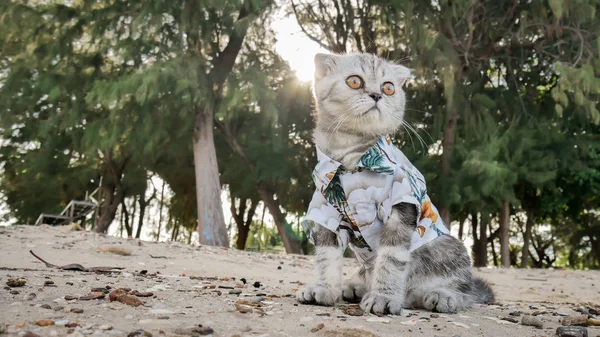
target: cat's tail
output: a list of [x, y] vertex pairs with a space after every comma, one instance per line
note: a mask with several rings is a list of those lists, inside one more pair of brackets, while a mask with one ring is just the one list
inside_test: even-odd
[[472, 281], [473, 283], [471, 288], [472, 292], [473, 300], [477, 303], [486, 303], [495, 301], [495, 296], [489, 284], [484, 280], [478, 277], [473, 276]]

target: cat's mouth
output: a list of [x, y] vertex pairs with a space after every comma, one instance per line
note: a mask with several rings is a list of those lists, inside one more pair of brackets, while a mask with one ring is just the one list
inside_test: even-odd
[[363, 113], [363, 116], [369, 114], [373, 112], [379, 112], [379, 110], [375, 104], [374, 106], [369, 109]]

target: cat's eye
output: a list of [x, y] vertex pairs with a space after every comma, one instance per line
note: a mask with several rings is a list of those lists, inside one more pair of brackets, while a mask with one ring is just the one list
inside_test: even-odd
[[346, 80], [347, 85], [351, 88], [354, 89], [358, 89], [362, 87], [363, 87], [363, 80], [358, 76], [355, 75], [348, 77]]
[[382, 85], [382, 89], [383, 93], [389, 96], [393, 95], [395, 93], [395, 89], [393, 84], [390, 82], [386, 82]]

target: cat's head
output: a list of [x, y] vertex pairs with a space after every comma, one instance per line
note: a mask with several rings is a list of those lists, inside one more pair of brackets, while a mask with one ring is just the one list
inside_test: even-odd
[[336, 55], [326, 54], [316, 54], [315, 61], [314, 95], [316, 99], [317, 109], [317, 129], [330, 134], [340, 131], [347, 133], [370, 137], [377, 137], [393, 133], [398, 130], [402, 123], [404, 117], [405, 101], [405, 95], [402, 87], [410, 75], [410, 70], [403, 66], [394, 64], [371, 54]]

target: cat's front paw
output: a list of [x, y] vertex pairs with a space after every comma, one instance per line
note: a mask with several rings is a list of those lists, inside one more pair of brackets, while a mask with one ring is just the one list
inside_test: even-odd
[[377, 313], [385, 314], [402, 315], [402, 306], [404, 301], [404, 297], [402, 296], [384, 294], [379, 292], [369, 292], [363, 297], [360, 305], [363, 310], [368, 313], [373, 312], [371, 313], [379, 314]]
[[297, 292], [296, 295], [297, 300], [301, 303], [306, 303], [304, 304], [313, 303], [325, 306], [333, 306], [341, 297], [341, 290], [332, 288], [333, 287], [319, 285], [315, 284], [310, 284], [301, 287]]
[[349, 282], [344, 285], [342, 291], [342, 296], [345, 301], [352, 303], [359, 303], [363, 297], [367, 290], [364, 283], [353, 282]]

